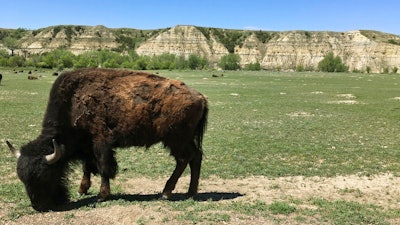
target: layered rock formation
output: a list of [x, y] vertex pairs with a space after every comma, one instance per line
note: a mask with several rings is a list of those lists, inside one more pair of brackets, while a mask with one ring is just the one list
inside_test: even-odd
[[115, 34], [109, 29], [103, 26], [57, 26], [33, 31], [21, 40], [22, 44], [22, 49], [29, 52], [31, 54], [39, 54], [45, 52], [51, 51], [58, 48], [62, 48], [70, 50], [73, 54], [80, 54], [84, 52], [92, 50], [107, 49], [111, 50], [118, 47]]
[[[261, 65], [268, 68], [294, 69], [300, 65], [305, 68], [316, 69], [319, 62], [329, 51], [341, 57], [344, 63], [348, 66], [350, 71], [356, 70], [365, 71], [368, 66], [372, 72], [381, 72], [386, 69], [391, 69], [400, 66], [400, 46], [397, 45], [371, 39], [363, 35], [361, 31], [352, 31], [340, 33], [336, 32], [308, 32], [297, 31], [293, 32], [283, 32], [278, 35], [267, 43], [265, 47], [266, 54], [262, 56]], [[392, 37], [399, 39], [396, 35]], [[381, 35], [377, 31], [376, 35]]]
[[[159, 55], [165, 53], [187, 56], [194, 54], [206, 57], [216, 66], [221, 57], [232, 51], [223, 39], [232, 34], [237, 36], [233, 52], [241, 57], [241, 65], [258, 62], [264, 69], [287, 70], [294, 70], [299, 67], [311, 70], [316, 69], [319, 61], [330, 51], [342, 58], [344, 63], [348, 66], [350, 71], [354, 70], [376, 72], [390, 71], [394, 68], [400, 68], [400, 36], [374, 31], [322, 32], [295, 31], [279, 32], [255, 31], [238, 31], [210, 28], [201, 28], [193, 26], [176, 26], [171, 28], [149, 31], [137, 31], [133, 32], [128, 29], [124, 29], [125, 33], [118, 29], [110, 29], [103, 26], [57, 26], [31, 31], [21, 39], [22, 48], [18, 51], [33, 54], [41, 53], [60, 48], [67, 49], [77, 55], [87, 51], [103, 49], [125, 51], [130, 50], [125, 46], [131, 46], [140, 55]], [[260, 38], [259, 34], [267, 34], [268, 38], [264, 39]]]
[[160, 55], [164, 53], [169, 53], [177, 55], [183, 55], [187, 57], [192, 54], [194, 54], [207, 57], [210, 61], [217, 61], [224, 55], [228, 54], [228, 50], [220, 43], [216, 41], [214, 37], [207, 39], [196, 27], [192, 26], [176, 26], [156, 36], [151, 38], [145, 42], [140, 45], [135, 51], [140, 55]]

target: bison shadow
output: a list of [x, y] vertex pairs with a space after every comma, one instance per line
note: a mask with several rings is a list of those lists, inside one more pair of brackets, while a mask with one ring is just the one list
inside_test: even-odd
[[[110, 197], [106, 202], [110, 201], [114, 201], [121, 200], [129, 202], [134, 202], [157, 201], [183, 201], [189, 199], [185, 194], [180, 193], [173, 194], [169, 200], [160, 200], [161, 194], [115, 194]], [[213, 201], [231, 200], [242, 196], [244, 195], [239, 193], [217, 192], [205, 192], [203, 193], [199, 193], [194, 197], [192, 197], [193, 200], [201, 202], [208, 201]], [[54, 211], [68, 211], [85, 207], [97, 208], [97, 204], [103, 204], [97, 201], [97, 196], [90, 196], [92, 197], [83, 198], [76, 201], [71, 202], [64, 205]]]

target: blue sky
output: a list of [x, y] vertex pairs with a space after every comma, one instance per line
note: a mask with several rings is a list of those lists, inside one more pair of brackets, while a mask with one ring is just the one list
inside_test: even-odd
[[400, 0], [336, 0], [332, 1], [324, 0], [277, 0], [273, 1], [265, 0], [188, 0], [184, 1], [172, 0], [72, 0], [65, 1], [51, 0], [2, 0], [1, 4], [0, 17], [0, 28], [17, 28], [36, 29], [54, 25], [102, 25], [112, 28], [122, 28], [153, 29], [171, 27], [177, 25], [192, 25], [208, 27], [235, 29], [249, 29], [277, 31], [298, 30], [321, 31], [345, 31], [363, 29], [376, 30], [400, 35]]

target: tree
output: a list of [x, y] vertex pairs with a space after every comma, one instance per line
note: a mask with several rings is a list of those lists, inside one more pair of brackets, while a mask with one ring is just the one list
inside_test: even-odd
[[175, 59], [174, 66], [175, 64], [175, 69], [184, 69], [188, 68], [188, 63], [185, 59], [184, 55], [180, 55], [182, 56], [177, 56]]
[[60, 56], [60, 57], [58, 61], [58, 69], [61, 70], [65, 68], [72, 68], [74, 66], [73, 61], [75, 57], [70, 51], [62, 50]]
[[0, 49], [0, 66], [2, 67], [9, 66], [7, 65], [9, 54], [6, 50]]
[[222, 69], [227, 70], [235, 70], [240, 69], [240, 65], [239, 64], [240, 60], [240, 56], [239, 55], [230, 53], [231, 54], [226, 55], [222, 57], [221, 56], [220, 66]]
[[199, 69], [203, 69], [208, 63], [207, 59], [194, 54], [190, 54], [188, 60], [188, 67], [193, 70]]
[[138, 70], [144, 70], [149, 69], [147, 68], [150, 63], [151, 59], [149, 56], [139, 56], [135, 61], [133, 68], [133, 69]]
[[338, 56], [335, 57], [333, 52], [329, 52], [318, 64], [318, 68], [320, 71], [327, 72], [343, 72], [347, 71], [347, 67], [342, 63], [342, 59]]
[[25, 60], [22, 56], [14, 55], [16, 56], [11, 56], [7, 61], [7, 65], [11, 67], [21, 67], [25, 66]]
[[20, 43], [17, 39], [10, 36], [3, 38], [3, 43], [5, 47], [11, 50], [11, 56], [14, 56], [14, 50], [19, 49], [20, 47]]

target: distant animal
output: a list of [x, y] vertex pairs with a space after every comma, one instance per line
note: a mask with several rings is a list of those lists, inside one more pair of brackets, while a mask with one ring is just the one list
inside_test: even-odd
[[52, 75], [54, 76], [58, 76], [59, 75], [58, 72], [53, 72]]
[[152, 74], [131, 71], [94, 68], [65, 72], [56, 79], [51, 90], [46, 112], [43, 120], [41, 133], [36, 139], [26, 144], [19, 150], [15, 149], [7, 140], [7, 145], [18, 159], [17, 166], [17, 173], [19, 178], [24, 184], [33, 208], [39, 211], [45, 211], [59, 208], [62, 204], [68, 202], [69, 196], [66, 179], [69, 171], [70, 162], [77, 160], [82, 161], [83, 169], [83, 175], [78, 192], [82, 194], [86, 194], [91, 185], [91, 174], [100, 174], [101, 182], [98, 200], [103, 202], [111, 195], [109, 179], [115, 177], [117, 172], [117, 164], [113, 148], [135, 146], [141, 146], [148, 147], [156, 143], [161, 142], [169, 149], [176, 162], [176, 168], [166, 183], [162, 193], [162, 198], [170, 198], [179, 178], [189, 163], [191, 171], [191, 179], [187, 195], [192, 196], [197, 194], [203, 152], [202, 147], [202, 140], [206, 127], [208, 111], [207, 100], [202, 94], [190, 88], [180, 81], [169, 79]]
[[35, 76], [34, 76], [28, 76], [29, 81], [30, 80], [35, 80], [39, 78]]
[[32, 73], [31, 69], [29, 72], [28, 70], [28, 74], [32, 74]]
[[221, 74], [220, 76], [215, 74], [212, 74], [212, 77], [216, 78], [219, 77], [223, 77], [225, 75]]
[[1, 86], [2, 77], [3, 77], [1, 73], [0, 75], [0, 84]]

